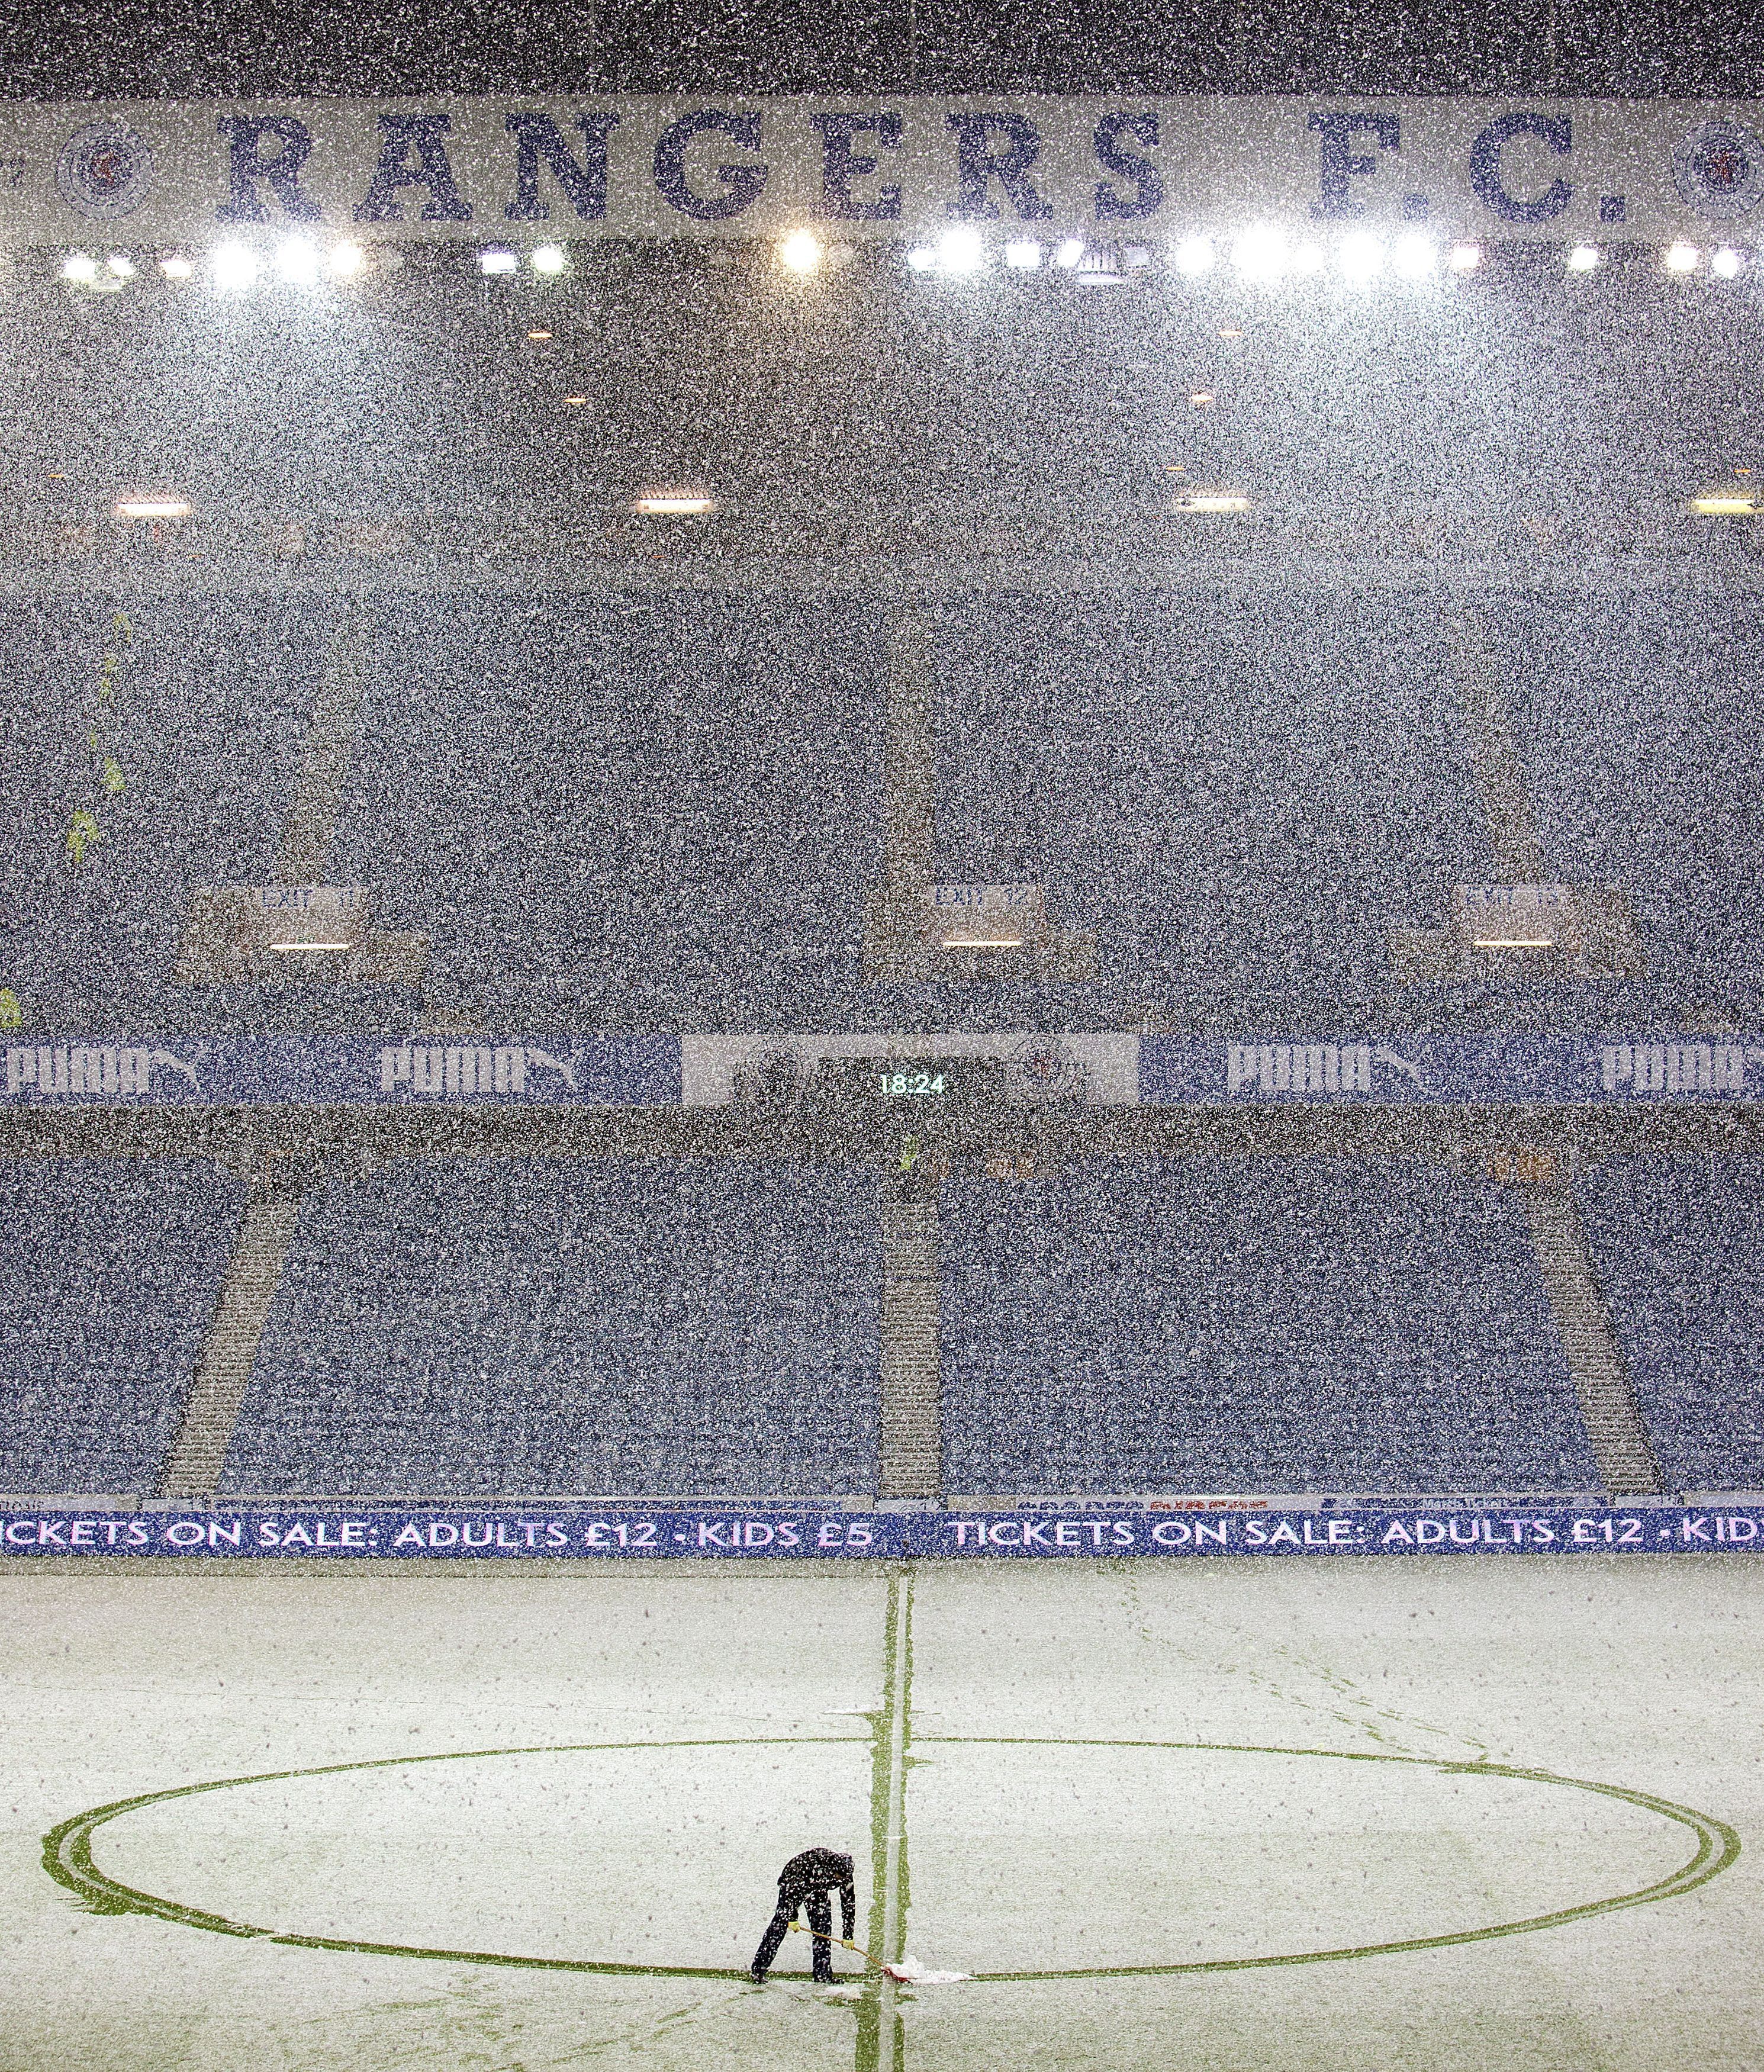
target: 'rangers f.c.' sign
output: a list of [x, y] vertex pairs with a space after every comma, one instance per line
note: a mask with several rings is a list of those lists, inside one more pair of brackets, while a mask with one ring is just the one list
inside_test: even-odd
[[948, 100], [854, 95], [826, 100], [713, 97], [10, 106], [0, 111], [0, 235], [14, 242], [76, 241], [99, 221], [141, 243], [306, 229], [368, 238], [757, 236], [818, 225], [846, 238], [921, 238], [964, 224], [1032, 235], [1166, 238], [1232, 235], [1258, 227], [1323, 235], [1345, 226], [1427, 228], [1444, 235], [1559, 240], [1688, 237], [1740, 226], [1764, 198], [1764, 117], [1751, 106], [1646, 102], [1327, 101], [1273, 98], [1019, 97], [1005, 94]]

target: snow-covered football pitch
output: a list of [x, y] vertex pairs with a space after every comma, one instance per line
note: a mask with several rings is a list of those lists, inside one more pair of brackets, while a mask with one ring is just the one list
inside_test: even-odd
[[[0, 1569], [5, 1709], [0, 1901], [0, 2066], [7, 2072], [623, 2067], [880, 2072], [1279, 2068], [1279, 2072], [1654, 2072], [1763, 2067], [1764, 1563], [1680, 1558], [1030, 1564], [339, 1571], [23, 1567]], [[763, 1989], [745, 1979], [785, 1858], [816, 1843], [857, 1858], [861, 1943], [974, 1975], [963, 1984], [898, 1986], [845, 1952], [833, 1994], [809, 1984], [807, 1938], [795, 1935]]]

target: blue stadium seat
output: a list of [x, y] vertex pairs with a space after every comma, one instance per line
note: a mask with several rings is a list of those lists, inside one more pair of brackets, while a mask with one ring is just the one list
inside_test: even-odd
[[193, 1160], [36, 1161], [7, 1158], [0, 1166], [0, 1490], [23, 1493], [153, 1494], [217, 1297], [243, 1207], [243, 1183], [212, 1164]]
[[742, 1165], [483, 1159], [391, 1167], [366, 1180], [331, 1180], [309, 1196], [260, 1352], [223, 1486], [231, 1492], [350, 1494], [831, 1495], [874, 1490], [878, 1454], [877, 1243], [872, 1181]]
[[1717, 1157], [1680, 1162], [1656, 1159], [1615, 1160], [1585, 1169], [1576, 1181], [1596, 1267], [1668, 1489], [1711, 1490], [1764, 1488], [1764, 1362], [1759, 1352], [1759, 1318], [1764, 1315], [1764, 1210], [1755, 1161]]
[[1246, 1160], [1080, 1166], [1026, 1184], [956, 1179], [946, 1189], [944, 1315], [946, 1482], [953, 1493], [1592, 1489], [1597, 1481], [1517, 1198], [1415, 1162]]

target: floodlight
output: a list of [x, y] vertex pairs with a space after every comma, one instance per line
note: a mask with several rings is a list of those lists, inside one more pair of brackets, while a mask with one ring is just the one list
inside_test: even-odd
[[313, 245], [304, 238], [292, 238], [282, 244], [276, 255], [276, 270], [284, 280], [298, 286], [310, 285], [317, 277], [320, 257]]
[[142, 495], [121, 498], [115, 506], [116, 516], [132, 519], [171, 520], [190, 516], [191, 508], [187, 500], [175, 497]]
[[332, 249], [328, 262], [331, 272], [339, 278], [351, 278], [360, 272], [366, 265], [367, 254], [361, 246], [352, 240], [345, 240]]
[[68, 281], [86, 284], [94, 282], [97, 276], [97, 263], [88, 253], [70, 253], [64, 259], [60, 268], [60, 278]]
[[1178, 500], [1173, 508], [1178, 512], [1202, 513], [1244, 513], [1251, 508], [1250, 500], [1246, 496], [1233, 491], [1195, 491]]
[[554, 243], [548, 243], [536, 248], [531, 255], [531, 266], [536, 273], [548, 276], [560, 274], [565, 270], [568, 264], [568, 256], [563, 247]]
[[1039, 267], [1042, 254], [1040, 243], [1032, 240], [1014, 240], [1007, 243], [1005, 248], [1005, 264], [1011, 268], [1025, 270], [1032, 270]]
[[1378, 240], [1368, 232], [1355, 232], [1345, 237], [1338, 248], [1338, 261], [1341, 272], [1348, 280], [1367, 282], [1375, 277], [1380, 269], [1384, 253]]
[[480, 252], [479, 257], [480, 272], [487, 278], [512, 274], [517, 270], [518, 261], [516, 253], [504, 248], [493, 248]]
[[1232, 251], [1232, 261], [1238, 272], [1248, 280], [1271, 283], [1277, 280], [1285, 267], [1286, 256], [1285, 240], [1276, 230], [1259, 227], [1248, 231], [1236, 240]]
[[929, 248], [919, 247], [909, 250], [906, 256], [907, 264], [913, 271], [922, 272], [930, 270], [936, 265], [937, 253]]
[[985, 257], [985, 247], [980, 235], [972, 229], [958, 228], [947, 232], [940, 243], [939, 256], [946, 271], [960, 274], [980, 267]]
[[1197, 278], [1210, 271], [1215, 261], [1215, 248], [1211, 240], [1204, 236], [1194, 236], [1183, 240], [1177, 246], [1174, 254], [1174, 262], [1178, 270], [1188, 278]]
[[1085, 247], [1082, 240], [1076, 238], [1067, 238], [1059, 242], [1054, 253], [1054, 264], [1063, 269], [1076, 268], [1083, 257]]
[[798, 273], [808, 273], [818, 267], [824, 256], [824, 249], [819, 239], [808, 231], [800, 229], [786, 238], [779, 247], [779, 257], [786, 268]]
[[640, 515], [676, 516], [709, 515], [716, 509], [715, 500], [705, 495], [686, 492], [660, 492], [644, 494], [634, 500], [632, 508]]
[[1736, 278], [1741, 269], [1744, 262], [1740, 253], [1729, 247], [1721, 247], [1713, 254], [1710, 261], [1711, 270], [1719, 278], [1728, 281]]
[[1289, 269], [1294, 274], [1305, 277], [1314, 276], [1322, 270], [1326, 262], [1326, 256], [1322, 248], [1314, 242], [1307, 241], [1295, 247], [1289, 257]]
[[1749, 517], [1760, 515], [1760, 506], [1755, 496], [1750, 492], [1737, 490], [1717, 490], [1707, 492], [1692, 500], [1691, 508], [1700, 515]]
[[1412, 281], [1430, 278], [1437, 267], [1438, 254], [1433, 241], [1421, 232], [1408, 232], [1396, 239], [1391, 251], [1392, 266], [1400, 277]]
[[1215, 401], [1215, 395], [1211, 392], [1197, 392], [1190, 394], [1190, 405], [1195, 407], [1204, 407], [1211, 405]]
[[1481, 264], [1483, 254], [1480, 246], [1470, 243], [1459, 243], [1452, 248], [1446, 263], [1451, 270], [1460, 274], [1475, 271]]
[[136, 264], [128, 254], [113, 252], [107, 258], [107, 268], [111, 275], [120, 280], [134, 279], [137, 272]]
[[246, 287], [255, 279], [261, 268], [257, 256], [244, 245], [230, 241], [216, 247], [211, 254], [211, 264], [216, 286], [225, 290]]
[[167, 279], [186, 280], [191, 278], [195, 269], [191, 261], [183, 255], [173, 254], [162, 257], [158, 262], [161, 272]]
[[1686, 274], [1696, 271], [1700, 256], [1697, 248], [1682, 241], [1676, 241], [1665, 251], [1663, 262], [1667, 270], [1675, 273]]
[[1582, 244], [1573, 246], [1567, 254], [1565, 263], [1569, 271], [1582, 273], [1590, 273], [1600, 265], [1602, 255], [1598, 247]]

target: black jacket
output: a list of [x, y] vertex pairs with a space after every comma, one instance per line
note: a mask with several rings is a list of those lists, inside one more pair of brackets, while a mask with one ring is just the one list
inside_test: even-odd
[[853, 1861], [850, 1855], [816, 1847], [800, 1853], [787, 1863], [779, 1877], [780, 1908], [787, 1906], [793, 1913], [811, 1893], [830, 1893], [836, 1888], [839, 1890], [843, 1920], [842, 1938], [849, 1942], [853, 1936], [856, 1915]]

